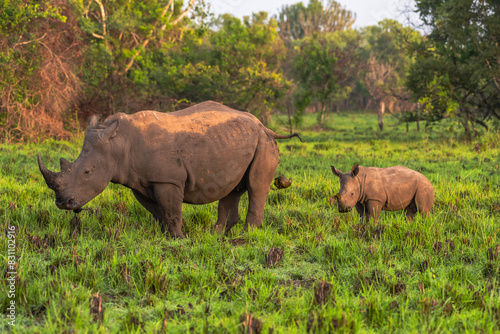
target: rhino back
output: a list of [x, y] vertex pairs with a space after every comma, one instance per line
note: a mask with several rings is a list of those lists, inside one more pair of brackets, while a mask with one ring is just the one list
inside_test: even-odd
[[409, 205], [419, 188], [432, 189], [432, 186], [425, 176], [418, 172], [403, 166], [395, 166], [385, 168], [365, 167], [365, 184], [364, 189], [365, 197], [369, 199], [376, 199], [383, 203], [385, 210], [400, 210]]
[[120, 129], [119, 133], [128, 144], [130, 167], [140, 176], [142, 184], [161, 182], [178, 184], [185, 189], [185, 201], [191, 203], [207, 203], [218, 199], [233, 190], [243, 177], [254, 156], [259, 143], [264, 141], [271, 145], [270, 154], [277, 154], [277, 147], [274, 140], [270, 143], [265, 128], [253, 115], [235, 110], [214, 102], [206, 102], [183, 110], [166, 114], [153, 111], [143, 111], [130, 115], [122, 114], [116, 117], [120, 122]]

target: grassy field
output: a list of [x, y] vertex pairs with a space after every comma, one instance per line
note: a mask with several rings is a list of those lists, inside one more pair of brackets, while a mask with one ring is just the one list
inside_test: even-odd
[[[77, 215], [56, 209], [53, 193], [45, 184], [36, 164], [36, 153], [41, 152], [48, 167], [57, 170], [60, 156], [72, 161], [78, 156], [83, 139], [72, 142], [49, 141], [42, 144], [18, 145], [0, 145], [0, 228], [2, 235], [7, 235], [8, 226], [15, 226], [16, 255], [18, 264], [16, 282], [16, 327], [8, 325], [7, 280], [2, 280], [0, 299], [3, 314], [0, 331], [55, 333], [180, 332], [231, 333], [247, 331], [257, 333], [356, 332], [500, 332], [500, 133], [487, 133], [470, 143], [462, 141], [457, 130], [446, 124], [418, 132], [411, 126], [409, 133], [389, 119], [384, 133], [376, 132], [376, 116], [362, 113], [343, 113], [330, 116], [325, 131], [313, 131], [313, 116], [307, 117], [301, 133], [305, 144], [295, 139], [280, 141], [280, 163], [277, 172], [293, 180], [292, 187], [282, 190], [272, 189], [268, 198], [264, 226], [246, 234], [242, 232], [247, 203], [246, 194], [240, 205], [241, 221], [226, 238], [209, 234], [210, 226], [216, 221], [217, 205], [183, 206], [185, 240], [167, 240], [153, 219], [125, 187], [112, 185], [85, 207], [92, 208]], [[405, 220], [403, 212], [382, 213], [378, 224], [362, 224], [355, 213], [339, 214], [333, 198], [340, 185], [329, 169], [332, 164], [346, 173], [354, 164], [381, 167], [403, 165], [421, 172], [433, 183], [436, 196], [434, 208], [429, 218], [418, 217], [411, 223]], [[7, 238], [1, 237], [0, 276], [7, 278]], [[271, 128], [286, 134], [285, 120], [275, 119]], [[99, 299], [102, 304], [101, 313], [94, 304]]]

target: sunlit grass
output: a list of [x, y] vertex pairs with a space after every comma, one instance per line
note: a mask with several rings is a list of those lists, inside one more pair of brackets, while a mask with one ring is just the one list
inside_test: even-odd
[[[36, 153], [41, 152], [48, 168], [58, 169], [60, 156], [72, 161], [78, 156], [82, 138], [71, 142], [50, 141], [39, 145], [0, 145], [0, 211], [2, 232], [11, 224], [18, 227], [16, 236], [19, 278], [16, 291], [17, 313], [15, 332], [160, 332], [168, 311], [165, 329], [169, 332], [235, 332], [243, 330], [241, 316], [249, 313], [262, 322], [263, 332], [290, 333], [339, 331], [350, 332], [448, 332], [453, 331], [490, 332], [500, 330], [500, 296], [498, 290], [500, 267], [497, 250], [500, 228], [500, 134], [488, 132], [472, 143], [462, 142], [461, 135], [446, 124], [419, 132], [411, 124], [409, 133], [388, 116], [384, 133], [377, 130], [376, 116], [362, 113], [330, 115], [323, 132], [313, 131], [314, 115], [307, 115], [301, 134], [306, 143], [294, 139], [280, 141], [280, 162], [277, 173], [292, 179], [292, 187], [282, 190], [272, 189], [268, 197], [264, 227], [243, 234], [243, 222], [248, 201], [245, 194], [240, 205], [241, 220], [226, 239], [208, 233], [217, 216], [217, 203], [203, 206], [183, 205], [185, 240], [169, 240], [162, 235], [158, 225], [126, 188], [113, 184], [86, 206], [95, 210], [80, 213], [81, 233], [75, 233], [70, 223], [74, 213], [56, 209], [53, 193], [45, 184], [36, 164]], [[432, 214], [425, 219], [418, 215], [413, 222], [406, 221], [402, 212], [382, 213], [378, 224], [361, 224], [355, 213], [339, 214], [331, 198], [338, 190], [338, 181], [331, 173], [330, 164], [346, 172], [355, 164], [380, 167], [403, 165], [421, 172], [434, 184], [436, 199]], [[88, 298], [97, 293], [101, 296], [105, 307], [103, 322], [93, 322]], [[315, 302], [315, 290], [321, 280], [332, 284], [331, 296], [322, 303]], [[275, 266], [266, 266], [266, 256], [273, 246], [285, 251], [281, 262]], [[270, 128], [286, 134], [286, 119], [273, 119]], [[1, 255], [0, 272], [8, 270], [5, 250]], [[2, 290], [0, 302], [4, 310], [10, 300]], [[242, 238], [241, 245], [233, 245], [228, 239]], [[0, 330], [11, 330], [4, 317]], [[7, 239], [0, 238], [1, 249], [7, 250]]]

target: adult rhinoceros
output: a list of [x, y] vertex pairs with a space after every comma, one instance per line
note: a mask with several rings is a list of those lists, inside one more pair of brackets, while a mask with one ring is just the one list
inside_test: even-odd
[[242, 194], [248, 190], [249, 202], [245, 226], [261, 227], [263, 219], [265, 202], [278, 164], [278, 148], [274, 139], [284, 139], [296, 136], [300, 138], [297, 134], [281, 136], [268, 129], [253, 115], [232, 109], [216, 102], [207, 101], [179, 111], [166, 114], [153, 111], [143, 111], [130, 115], [121, 113], [108, 117], [101, 125], [95, 116], [90, 119], [82, 150], [74, 164], [60, 158], [61, 172], [53, 172], [44, 167], [39, 153], [38, 158], [39, 167], [48, 186], [55, 191], [58, 209], [77, 210], [102, 192], [110, 182], [121, 184], [131, 189], [138, 201], [159, 221], [163, 233], [168, 232], [171, 236], [183, 238], [181, 211], [182, 203], [205, 204], [219, 200], [217, 221], [214, 227], [220, 233], [224, 227], [226, 233], [239, 221], [238, 206]]

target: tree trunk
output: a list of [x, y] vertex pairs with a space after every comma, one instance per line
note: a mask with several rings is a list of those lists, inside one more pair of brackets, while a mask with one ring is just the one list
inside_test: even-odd
[[290, 134], [293, 134], [293, 126], [291, 114], [291, 109], [292, 109], [289, 105], [287, 108], [288, 116], [289, 126], [289, 130]]
[[383, 115], [385, 111], [385, 103], [386, 102], [382, 101], [379, 103], [378, 114], [378, 122], [380, 130], [381, 131], [383, 131]]

